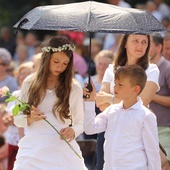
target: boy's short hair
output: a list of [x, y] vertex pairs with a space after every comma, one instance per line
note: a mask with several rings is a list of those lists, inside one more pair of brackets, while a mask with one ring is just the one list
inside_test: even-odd
[[115, 80], [119, 80], [123, 78], [128, 78], [130, 83], [132, 86], [136, 86], [136, 85], [140, 86], [141, 89], [139, 93], [139, 95], [144, 88], [146, 83], [147, 77], [147, 76], [144, 69], [141, 66], [137, 65], [126, 65], [128, 66], [123, 66], [118, 69], [115, 73]]

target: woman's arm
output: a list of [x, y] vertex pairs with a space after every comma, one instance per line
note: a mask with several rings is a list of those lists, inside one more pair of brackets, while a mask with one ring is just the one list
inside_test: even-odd
[[170, 107], [170, 96], [164, 96], [157, 94], [155, 94], [152, 100], [153, 101], [161, 105], [168, 107]]
[[96, 95], [96, 103], [97, 107], [99, 107], [101, 111], [105, 110], [110, 104], [115, 103], [119, 103], [120, 101], [120, 100], [116, 98], [111, 94], [110, 93], [110, 83], [106, 82], [102, 82], [102, 84], [100, 92], [99, 91]]
[[149, 103], [150, 103], [154, 96], [158, 88], [157, 84], [153, 82], [149, 81], [147, 82], [146, 83], [146, 84], [143, 90], [139, 96], [140, 96], [142, 100], [144, 105], [147, 107]]

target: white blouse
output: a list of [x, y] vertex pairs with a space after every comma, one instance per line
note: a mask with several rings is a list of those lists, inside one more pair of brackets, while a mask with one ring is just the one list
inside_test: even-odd
[[144, 106], [141, 99], [139, 98], [138, 102], [131, 107], [125, 110], [123, 107], [123, 103], [121, 102], [118, 104], [114, 104], [110, 106], [101, 113], [96, 116], [95, 109], [95, 102], [85, 102], [84, 128], [86, 134], [91, 134], [100, 133], [105, 131], [104, 156], [105, 163], [104, 164], [104, 170], [161, 170], [161, 164], [159, 152], [159, 144], [158, 139], [157, 124], [155, 115], [148, 109]]
[[[147, 81], [151, 81], [155, 83], [156, 83], [157, 87], [158, 85], [158, 89], [157, 92], [159, 89], [159, 70], [156, 64], [149, 64], [149, 67], [145, 70], [147, 77]], [[114, 65], [112, 64], [110, 64], [106, 70], [103, 78], [102, 82], [106, 82], [110, 83], [110, 90], [111, 94], [113, 94], [114, 80]]]

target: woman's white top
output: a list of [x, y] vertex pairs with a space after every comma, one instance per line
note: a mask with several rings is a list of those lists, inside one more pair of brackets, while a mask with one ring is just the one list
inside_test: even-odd
[[[156, 64], [149, 64], [149, 67], [145, 70], [147, 77], [147, 81], [151, 81], [155, 83], [156, 83], [157, 87], [158, 85], [158, 91], [159, 89], [159, 70]], [[114, 70], [114, 65], [112, 64], [110, 64], [106, 70], [103, 78], [102, 82], [106, 82], [110, 83], [110, 91], [112, 95], [113, 93], [114, 81], [115, 77]]]
[[95, 109], [95, 102], [85, 102], [84, 129], [86, 134], [91, 134], [100, 133], [105, 131], [104, 156], [104, 170], [161, 170], [161, 164], [159, 152], [159, 147], [157, 126], [156, 117], [151, 111], [144, 106], [141, 99], [139, 98], [137, 103], [127, 109], [123, 109], [123, 102], [116, 104], [111, 105], [107, 108], [101, 113], [96, 116]]
[[[83, 158], [81, 159], [75, 154], [64, 140], [61, 140], [59, 135], [45, 120], [35, 121], [31, 125], [27, 126], [27, 120], [26, 116], [21, 113], [14, 117], [14, 122], [16, 126], [21, 127], [26, 127], [26, 133], [24, 137], [20, 140], [18, 145], [19, 147], [18, 153], [16, 159], [13, 170], [65, 170], [87, 170], [85, 166]], [[77, 82], [73, 83], [69, 100], [71, 116], [72, 114], [73, 124], [72, 128], [74, 129], [76, 137], [83, 132], [83, 99], [82, 97], [83, 95], [81, 86]], [[52, 110], [54, 104], [57, 99], [54, 90], [50, 90], [46, 89], [46, 94], [42, 102], [39, 104], [37, 108], [44, 113], [50, 123], [59, 131], [63, 128], [67, 127], [71, 124], [71, 120], [65, 120], [65, 123], [61, 122], [58, 116], [56, 117], [53, 115]], [[27, 94], [32, 80], [33, 74], [25, 79], [21, 88], [20, 97], [23, 101], [27, 102], [28, 98]], [[74, 138], [70, 143], [77, 152], [82, 155], [78, 144]]]

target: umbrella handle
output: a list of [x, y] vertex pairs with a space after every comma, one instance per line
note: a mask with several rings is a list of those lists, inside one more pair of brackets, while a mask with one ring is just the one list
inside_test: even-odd
[[91, 84], [87, 84], [86, 88], [89, 90], [90, 93], [93, 89]]
[[[89, 91], [90, 92], [92, 92], [93, 88], [90, 81], [91, 81], [90, 75], [88, 76], [89, 80], [88, 78], [88, 83], [86, 87]], [[90, 95], [83, 95], [83, 98], [87, 99], [90, 98]]]
[[86, 88], [90, 91], [88, 92], [92, 92], [93, 88], [91, 82], [91, 77], [89, 73], [88, 78], [88, 83]]
[[[87, 84], [86, 88], [90, 90], [89, 91], [90, 93], [93, 89], [91, 84]], [[83, 98], [88, 99], [90, 98], [90, 95], [83, 95]]]

